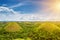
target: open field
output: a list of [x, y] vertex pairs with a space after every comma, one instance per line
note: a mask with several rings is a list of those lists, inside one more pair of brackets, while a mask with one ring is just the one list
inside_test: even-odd
[[60, 22], [0, 22], [0, 40], [60, 40]]

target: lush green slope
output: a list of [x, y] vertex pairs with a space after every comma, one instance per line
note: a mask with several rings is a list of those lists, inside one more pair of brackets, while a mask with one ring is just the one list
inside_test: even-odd
[[60, 40], [60, 22], [0, 22], [0, 40]]

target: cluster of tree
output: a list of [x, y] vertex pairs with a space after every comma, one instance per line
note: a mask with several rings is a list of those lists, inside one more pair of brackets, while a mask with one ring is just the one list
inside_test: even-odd
[[60, 40], [60, 27], [57, 25], [53, 23], [47, 22], [42, 22], [44, 23], [40, 22], [0, 22], [0, 40]]

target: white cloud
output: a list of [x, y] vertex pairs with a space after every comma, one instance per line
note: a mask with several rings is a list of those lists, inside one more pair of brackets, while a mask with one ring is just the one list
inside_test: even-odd
[[16, 12], [12, 9], [8, 9], [10, 8], [0, 6], [0, 13], [5, 12], [2, 14], [6, 13], [10, 14], [9, 13], [15, 14]]
[[[56, 15], [58, 14], [54, 15], [54, 14], [50, 15], [44, 14], [46, 15], [40, 14], [22, 14], [15, 11], [14, 10], [7, 7], [0, 7], [0, 21], [60, 21], [60, 15]], [[5, 11], [7, 12], [4, 12]], [[2, 12], [3, 12], [3, 13], [2, 14]]]
[[14, 8], [19, 7], [24, 5], [24, 3], [18, 3], [18, 4], [11, 6], [10, 7], [10, 8]]
[[14, 8], [19, 7], [27, 4], [24, 3], [31, 2], [33, 2], [31, 0], [27, 0], [25, 1], [24, 1], [12, 6], [10, 6], [10, 8]]

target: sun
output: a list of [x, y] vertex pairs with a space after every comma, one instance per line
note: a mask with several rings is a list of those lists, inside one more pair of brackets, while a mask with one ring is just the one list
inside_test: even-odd
[[55, 5], [57, 10], [60, 10], [60, 2], [57, 2], [56, 5]]
[[42, 6], [43, 4], [45, 8], [46, 5], [47, 8], [42, 9], [46, 12], [50, 12], [55, 14], [56, 13], [60, 13], [60, 0], [49, 0], [46, 2], [47, 1], [43, 2], [42, 1]]
[[50, 6], [51, 9], [48, 10], [52, 10], [53, 13], [60, 13], [60, 0], [54, 0]]
[[51, 6], [52, 9], [51, 10], [56, 13], [60, 13], [60, 2], [56, 2], [52, 5]]

